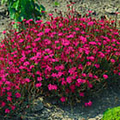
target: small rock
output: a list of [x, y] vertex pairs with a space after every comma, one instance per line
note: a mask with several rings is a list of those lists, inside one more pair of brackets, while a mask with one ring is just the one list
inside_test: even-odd
[[100, 114], [96, 116], [96, 120], [101, 120], [103, 116], [103, 114]]
[[82, 117], [78, 118], [78, 120], [85, 120], [85, 118], [80, 118]]
[[102, 120], [100, 119], [104, 116], [101, 114], [97, 115], [95, 118], [91, 118], [87, 120]]
[[105, 8], [105, 12], [109, 14], [116, 14], [117, 10], [117, 8], [112, 7], [114, 8], [111, 7], [109, 8]]
[[47, 108], [52, 109], [53, 106], [49, 103], [44, 103], [44, 106]]
[[96, 120], [96, 118], [89, 118], [91, 119], [87, 119], [90, 120]]
[[64, 118], [61, 120], [73, 120], [75, 119], [69, 118]]
[[35, 112], [43, 110], [44, 106], [42, 102], [41, 97], [40, 97], [36, 99], [32, 102], [31, 108], [32, 112]]
[[21, 118], [23, 119], [21, 120], [40, 120], [40, 117], [35, 117], [37, 116], [33, 117], [35, 116], [25, 116]]

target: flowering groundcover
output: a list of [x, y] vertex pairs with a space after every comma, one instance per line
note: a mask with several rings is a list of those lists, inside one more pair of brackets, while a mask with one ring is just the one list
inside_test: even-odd
[[[24, 20], [23, 23], [26, 29], [24, 29], [20, 32], [15, 31], [17, 30], [11, 29], [3, 34], [6, 34], [6, 36], [0, 44], [0, 113], [5, 115], [7, 114], [11, 114], [15, 111], [21, 110], [20, 106], [24, 103], [25, 99], [29, 101], [33, 95], [38, 96], [36, 95], [44, 94], [45, 96], [49, 96], [53, 95], [58, 96], [61, 102], [68, 102], [85, 97], [86, 91], [91, 89], [99, 84], [104, 84], [108, 82], [108, 78], [112, 75], [120, 76], [120, 31], [114, 27], [110, 21], [93, 19], [89, 17], [78, 17], [70, 14], [66, 17], [60, 16], [53, 18], [52, 14], [50, 14], [51, 20], [44, 23], [40, 19], [34, 23], [32, 19], [28, 20]], [[93, 102], [88, 99], [88, 102], [85, 101], [85, 106], [91, 106]]]

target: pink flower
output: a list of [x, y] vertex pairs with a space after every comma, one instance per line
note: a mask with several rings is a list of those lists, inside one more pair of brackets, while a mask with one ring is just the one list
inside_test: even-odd
[[42, 83], [38, 83], [35, 85], [37, 88], [42, 86]]
[[62, 85], [66, 85], [67, 83], [67, 82], [63, 80], [61, 83]]
[[43, 35], [45, 33], [41, 32], [36, 35], [39, 36], [39, 37]]
[[61, 23], [60, 22], [59, 27], [62, 27], [64, 25]]
[[28, 24], [34, 20], [32, 19], [30, 19], [25, 22]]
[[7, 89], [8, 91], [12, 88], [10, 87], [6, 87], [6, 91]]
[[78, 49], [81, 54], [83, 52], [83, 48], [80, 48]]
[[84, 92], [80, 92], [79, 94], [80, 96], [84, 97]]
[[7, 104], [4, 102], [2, 102], [1, 105], [3, 107]]
[[75, 28], [76, 32], [77, 31], [81, 30], [79, 28]]
[[71, 85], [70, 88], [72, 92], [75, 92], [75, 85]]
[[52, 73], [51, 77], [52, 76], [53, 77], [57, 77], [57, 73]]
[[18, 89], [19, 91], [20, 87], [16, 85], [15, 88], [16, 89]]
[[66, 82], [70, 84], [72, 81], [72, 79], [69, 75], [69, 77], [67, 77], [66, 81], [68, 81]]
[[12, 93], [11, 92], [7, 92], [7, 94], [8, 96], [12, 96]]
[[87, 42], [87, 38], [82, 36], [79, 37], [83, 44], [86, 42]]
[[5, 29], [2, 33], [3, 34], [7, 33], [6, 32]]
[[29, 83], [30, 81], [30, 79], [29, 78], [25, 78], [24, 81]]
[[27, 57], [21, 57], [20, 60], [21, 61], [23, 62], [26, 58]]
[[86, 81], [86, 80], [78, 78], [77, 81], [79, 83], [85, 83]]
[[44, 21], [40, 20], [36, 20], [36, 23], [42, 23]]
[[87, 57], [88, 60], [94, 61], [95, 58], [92, 56]]
[[63, 74], [63, 72], [58, 72], [58, 77], [61, 77]]
[[81, 69], [82, 71], [83, 67], [82, 64], [79, 64], [78, 69]]
[[46, 22], [49, 26], [51, 23], [50, 21], [46, 21]]
[[7, 99], [7, 101], [12, 101], [12, 98], [8, 96]]
[[[88, 54], [91, 52], [89, 50], [85, 49], [85, 54], [89, 55]], [[92, 58], [92, 57], [91, 56], [91, 58]]]
[[47, 45], [51, 44], [51, 40], [47, 39], [44, 40], [44, 41], [46, 45]]
[[15, 108], [14, 104], [13, 106], [12, 104], [11, 109], [14, 110]]
[[88, 82], [88, 87], [91, 88], [93, 87], [93, 85], [89, 83]]
[[94, 45], [96, 45], [96, 42], [92, 41], [90, 42], [89, 43], [89, 44]]
[[43, 74], [39, 71], [36, 71], [36, 74], [40, 76]]
[[37, 81], [42, 81], [42, 77], [37, 77]]
[[87, 104], [88, 104], [89, 107], [90, 105], [91, 107], [92, 103], [90, 100]]
[[19, 43], [22, 43], [24, 40], [25, 39], [21, 39], [20, 38]]
[[34, 41], [36, 42], [41, 40], [41, 38], [36, 38]]
[[93, 76], [93, 74], [92, 73], [88, 73], [88, 76], [92, 78]]
[[70, 41], [66, 39], [62, 39], [62, 45], [64, 46], [68, 46], [70, 43]]
[[47, 28], [45, 29], [45, 33], [49, 33], [51, 29]]
[[7, 109], [5, 109], [5, 113], [10, 113], [10, 111], [7, 107]]
[[87, 76], [86, 73], [82, 73], [82, 76], [85, 77]]
[[87, 25], [91, 26], [95, 23], [92, 21], [91, 21], [87, 23], [89, 24]]
[[104, 58], [105, 56], [105, 54], [101, 52], [99, 52], [99, 57]]
[[88, 103], [85, 103], [86, 108], [88, 105]]
[[65, 68], [63, 64], [61, 64], [60, 67], [61, 70], [65, 70], [63, 69]]
[[30, 64], [27, 60], [26, 62], [23, 63], [24, 66], [26, 66]]
[[105, 74], [103, 75], [104, 79], [107, 79], [108, 77], [109, 76]]
[[90, 13], [94, 12], [90, 10], [88, 12]]
[[75, 83], [75, 84], [78, 88], [80, 85], [80, 83], [76, 82]]
[[30, 65], [30, 69], [34, 68], [35, 66], [34, 65]]
[[66, 101], [66, 97], [62, 97], [60, 98], [61, 102], [65, 102]]
[[85, 63], [88, 65], [86, 66], [89, 66], [93, 63], [90, 62]]
[[113, 63], [115, 63], [115, 60], [113, 59], [109, 60]]
[[98, 79], [98, 76], [96, 75], [94, 75], [93, 78]]
[[16, 97], [19, 98], [21, 97], [21, 94], [17, 92], [16, 94], [15, 92]]
[[101, 66], [98, 64], [93, 65], [97, 68], [99, 68]]
[[72, 35], [68, 35], [67, 38], [73, 38], [75, 36], [71, 34]]
[[54, 15], [51, 13], [47, 14], [52, 17]]
[[69, 69], [68, 74], [69, 72], [71, 76], [74, 72], [75, 72], [76, 68], [77, 67], [73, 67]]
[[91, 106], [92, 104], [92, 102], [90, 101], [87, 103], [85, 103], [86, 108], [87, 106]]
[[48, 87], [49, 90], [57, 90], [57, 85], [55, 85], [49, 84]]

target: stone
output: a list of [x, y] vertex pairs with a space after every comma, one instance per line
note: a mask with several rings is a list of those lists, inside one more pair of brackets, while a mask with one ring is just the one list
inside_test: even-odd
[[102, 120], [100, 119], [104, 116], [102, 114], [98, 114], [95, 118], [90, 118], [87, 120]]
[[116, 14], [117, 10], [117, 8], [111, 7], [107, 8], [105, 8], [105, 12], [109, 14]]
[[33, 101], [31, 107], [31, 111], [34, 112], [40, 111], [43, 110], [44, 106], [42, 102], [41, 97], [38, 98], [34, 100]]
[[101, 120], [103, 116], [103, 114], [100, 114], [95, 117], [96, 119], [97, 120]]
[[91, 119], [87, 119], [90, 120], [96, 120], [96, 118], [89, 118]]
[[73, 120], [75, 119], [69, 118], [64, 118], [61, 120]]

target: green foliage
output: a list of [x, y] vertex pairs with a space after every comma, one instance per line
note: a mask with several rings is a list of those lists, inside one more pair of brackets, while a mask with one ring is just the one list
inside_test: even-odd
[[59, 6], [61, 4], [59, 2], [55, 1], [54, 4], [54, 6]]
[[2, 0], [1, 3], [2, 4], [6, 3], [7, 4], [10, 16], [10, 18], [14, 20], [16, 22], [21, 22], [24, 20], [22, 19], [30, 20], [28, 19], [33, 19], [35, 22], [35, 20], [39, 20], [42, 16], [45, 17], [45, 7], [42, 5], [38, 5], [35, 0]]
[[9, 1], [7, 0], [1, 0], [1, 4], [7, 3]]
[[107, 109], [104, 113], [102, 120], [120, 120], [120, 106], [110, 109]]

